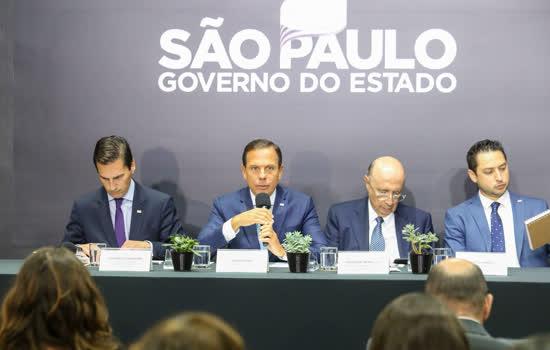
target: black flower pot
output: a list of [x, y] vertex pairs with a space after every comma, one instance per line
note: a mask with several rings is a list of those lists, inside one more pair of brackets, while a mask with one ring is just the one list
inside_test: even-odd
[[306, 273], [307, 271], [310, 253], [287, 253], [288, 264], [289, 266], [290, 272], [297, 273]]
[[411, 265], [411, 269], [413, 274], [425, 274], [429, 273], [432, 263], [433, 254], [429, 253], [417, 254], [412, 251], [409, 254], [409, 260]]
[[172, 250], [171, 253], [174, 271], [191, 271], [193, 260], [193, 252], [177, 252]]

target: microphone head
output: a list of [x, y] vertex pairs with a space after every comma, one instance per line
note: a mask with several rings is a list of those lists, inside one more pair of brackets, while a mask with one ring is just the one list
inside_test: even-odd
[[266, 193], [258, 193], [255, 198], [256, 207], [259, 208], [264, 208], [269, 209], [271, 208], [271, 204], [269, 195]]
[[64, 242], [61, 244], [61, 248], [62, 247], [69, 249], [71, 252], [76, 253], [77, 249], [77, 246], [71, 242]]

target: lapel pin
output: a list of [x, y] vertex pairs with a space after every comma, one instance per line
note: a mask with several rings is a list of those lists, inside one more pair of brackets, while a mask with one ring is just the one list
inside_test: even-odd
[[521, 203], [523, 201], [520, 199], [516, 201], [519, 203]]
[[143, 213], [142, 212], [142, 210], [139, 210], [139, 209], [135, 211], [139, 214]]
[[283, 207], [284, 205], [284, 203], [280, 203], [280, 206]]

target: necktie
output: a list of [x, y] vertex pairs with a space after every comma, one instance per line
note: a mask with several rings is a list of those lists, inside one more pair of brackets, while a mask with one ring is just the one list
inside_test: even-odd
[[377, 217], [376, 220], [377, 223], [375, 227], [371, 238], [370, 249], [372, 251], [384, 251], [385, 249], [385, 243], [384, 238], [381, 231], [382, 231], [382, 224], [384, 220], [380, 217]]
[[501, 219], [498, 213], [498, 208], [500, 204], [499, 202], [493, 202], [491, 205], [492, 209], [491, 216], [491, 238], [492, 252], [505, 252], [505, 245], [503, 227]]
[[122, 246], [126, 240], [125, 227], [124, 222], [124, 218], [123, 213], [121, 209], [121, 205], [123, 200], [123, 198], [117, 198], [119, 199], [115, 199], [116, 204], [115, 221], [115, 233], [119, 247], [123, 247]]

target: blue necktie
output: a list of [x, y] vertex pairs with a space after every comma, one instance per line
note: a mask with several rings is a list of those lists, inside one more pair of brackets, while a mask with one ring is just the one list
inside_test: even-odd
[[115, 236], [116, 236], [119, 247], [123, 247], [122, 246], [126, 240], [125, 227], [124, 222], [124, 218], [123, 213], [121, 209], [121, 205], [123, 200], [123, 198], [117, 198], [119, 199], [115, 199], [116, 204], [115, 221]]
[[500, 204], [499, 202], [493, 202], [491, 205], [492, 209], [491, 216], [491, 238], [492, 252], [505, 252], [505, 243], [504, 238], [503, 225], [500, 217], [498, 213], [498, 208]]
[[382, 228], [383, 218], [379, 217], [376, 218], [377, 223], [375, 227], [371, 238], [370, 249], [372, 251], [384, 251], [385, 249], [385, 243], [384, 238], [381, 231]]

